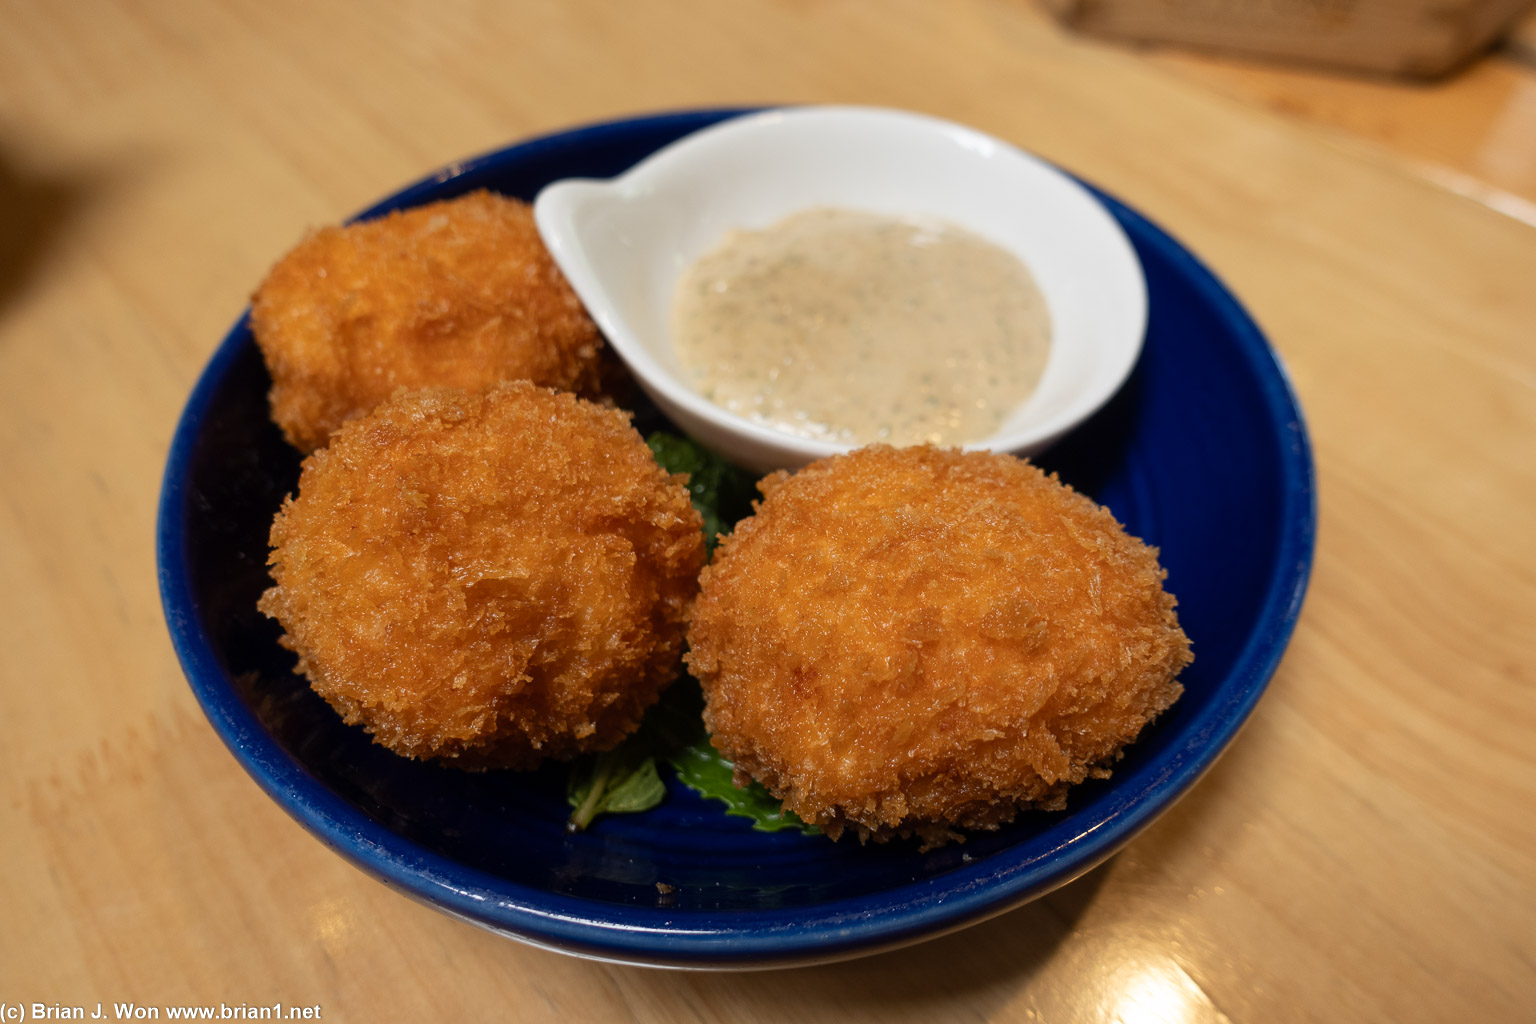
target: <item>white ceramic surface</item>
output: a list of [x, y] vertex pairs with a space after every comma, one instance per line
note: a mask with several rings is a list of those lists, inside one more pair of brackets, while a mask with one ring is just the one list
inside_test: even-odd
[[1107, 211], [1081, 185], [1042, 161], [976, 130], [926, 116], [875, 108], [801, 107], [743, 116], [691, 134], [610, 181], [571, 179], [547, 185], [534, 203], [538, 228], [555, 259], [609, 340], [659, 407], [690, 435], [734, 461], [759, 471], [800, 465], [851, 447], [794, 436], [730, 413], [691, 390], [670, 338], [673, 294], [681, 273], [732, 229], [767, 227], [800, 209], [837, 207], [896, 215], [932, 216], [957, 224], [1015, 253], [1029, 268], [1047, 301], [1053, 326], [1051, 355], [1037, 390], [1014, 409], [997, 435], [966, 447], [1027, 454], [1039, 451], [1090, 415], [1114, 394], [1138, 358], [1146, 323], [1146, 289], [1139, 262], [1127, 238]]

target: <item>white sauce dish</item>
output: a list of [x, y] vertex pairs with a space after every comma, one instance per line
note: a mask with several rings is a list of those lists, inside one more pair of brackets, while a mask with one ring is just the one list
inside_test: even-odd
[[1045, 298], [1051, 325], [1050, 352], [1037, 388], [1008, 413], [996, 433], [965, 446], [1026, 455], [1040, 451], [1095, 412], [1118, 390], [1138, 358], [1147, 319], [1146, 285], [1133, 247], [1107, 210], [1082, 186], [1047, 163], [976, 130], [923, 115], [875, 108], [807, 107], [767, 111], [723, 122], [669, 145], [613, 180], [568, 179], [545, 187], [534, 202], [537, 226], [557, 263], [642, 388], [680, 428], [730, 460], [759, 471], [800, 465], [854, 446], [791, 434], [731, 413], [693, 390], [674, 347], [672, 313], [679, 278], [732, 230], [761, 230], [801, 211], [823, 208], [855, 210], [895, 217], [933, 218], [963, 228], [1019, 257]]

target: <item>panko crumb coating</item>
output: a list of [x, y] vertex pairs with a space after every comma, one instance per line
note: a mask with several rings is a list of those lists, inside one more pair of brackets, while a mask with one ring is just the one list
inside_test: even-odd
[[379, 743], [404, 756], [444, 760], [465, 768], [528, 768], [547, 758], [611, 748], [638, 725], [644, 711], [677, 675], [686, 624], [704, 557], [701, 521], [681, 480], [663, 471], [624, 414], [564, 394], [516, 381], [474, 395], [453, 388], [401, 393], [366, 416], [350, 421], [304, 463], [297, 497], [286, 500], [271, 529], [271, 586], [258, 606], [287, 630], [281, 644], [299, 655], [298, 669], [349, 724], [361, 723]]
[[601, 335], [542, 243], [528, 204], [479, 190], [454, 200], [432, 203], [367, 221], [315, 230], [273, 267], [252, 298], [251, 326], [274, 382], [270, 395], [272, 416], [293, 445], [306, 453], [320, 446], [344, 421], [373, 409], [398, 389], [449, 386], [475, 391], [502, 380], [525, 379], [545, 386], [591, 394], [599, 386]]
[[796, 813], [834, 838], [850, 828], [863, 839], [915, 835], [931, 846], [959, 837], [956, 828], [995, 828], [1026, 807], [1061, 809], [1070, 785], [1105, 775], [1122, 748], [1183, 692], [1175, 677], [1192, 659], [1154, 550], [1126, 533], [1109, 512], [1020, 459], [998, 454], [877, 446], [816, 462], [792, 477], [781, 472], [760, 483], [766, 500], [721, 543], [705, 573], [690, 632], [688, 662], [704, 688], [713, 743], [736, 767], [738, 784], [756, 778]]

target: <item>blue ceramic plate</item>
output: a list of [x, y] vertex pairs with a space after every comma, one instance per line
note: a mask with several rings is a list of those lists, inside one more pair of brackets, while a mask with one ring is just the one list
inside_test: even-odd
[[[1100, 196], [1133, 241], [1146, 272], [1152, 310], [1144, 353], [1130, 381], [1105, 410], [1038, 461], [1111, 508], [1133, 533], [1158, 546], [1198, 659], [1184, 675], [1185, 696], [1132, 746], [1111, 777], [1075, 789], [1065, 813], [1027, 813], [1005, 829], [925, 853], [909, 842], [867, 846], [790, 833], [765, 834], [671, 781], [667, 802], [647, 814], [605, 817], [585, 834], [567, 835], [563, 765], [528, 773], [465, 774], [395, 757], [340, 720], [294, 673], [274, 623], [259, 614], [270, 520], [297, 480], [299, 460], [267, 417], [268, 377], [243, 317], [225, 338], [190, 396], [169, 452], [158, 522], [159, 579], [170, 632], [188, 679], [211, 722], [239, 761], [279, 804], [321, 840], [387, 884], [450, 913], [533, 944], [621, 962], [692, 967], [754, 967], [825, 961], [877, 951], [965, 926], [1039, 896], [1101, 863], [1177, 799], [1216, 759], [1249, 715], [1277, 664], [1299, 612], [1312, 556], [1315, 521], [1313, 468], [1301, 414], [1276, 357], [1242, 307], [1194, 257], [1151, 223], [1107, 196]], [[739, 111], [717, 110], [660, 115], [596, 125], [528, 141], [440, 171], [363, 213], [364, 217], [486, 187], [529, 200], [543, 184], [565, 176], [613, 176], [663, 145]], [[636, 410], [641, 431], [666, 425], [654, 408]]]

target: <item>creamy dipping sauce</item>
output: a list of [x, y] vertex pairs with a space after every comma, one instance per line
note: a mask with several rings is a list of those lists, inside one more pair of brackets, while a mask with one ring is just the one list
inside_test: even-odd
[[737, 415], [796, 435], [840, 443], [955, 444], [981, 440], [995, 433], [1012, 410], [1034, 390], [1044, 369], [1050, 346], [1050, 319], [1044, 299], [1024, 265], [1010, 253], [959, 227], [927, 219], [902, 219], [840, 209], [816, 209], [798, 213], [765, 230], [733, 232], [689, 269], [678, 285], [673, 313], [674, 338], [686, 377], [700, 394]]

